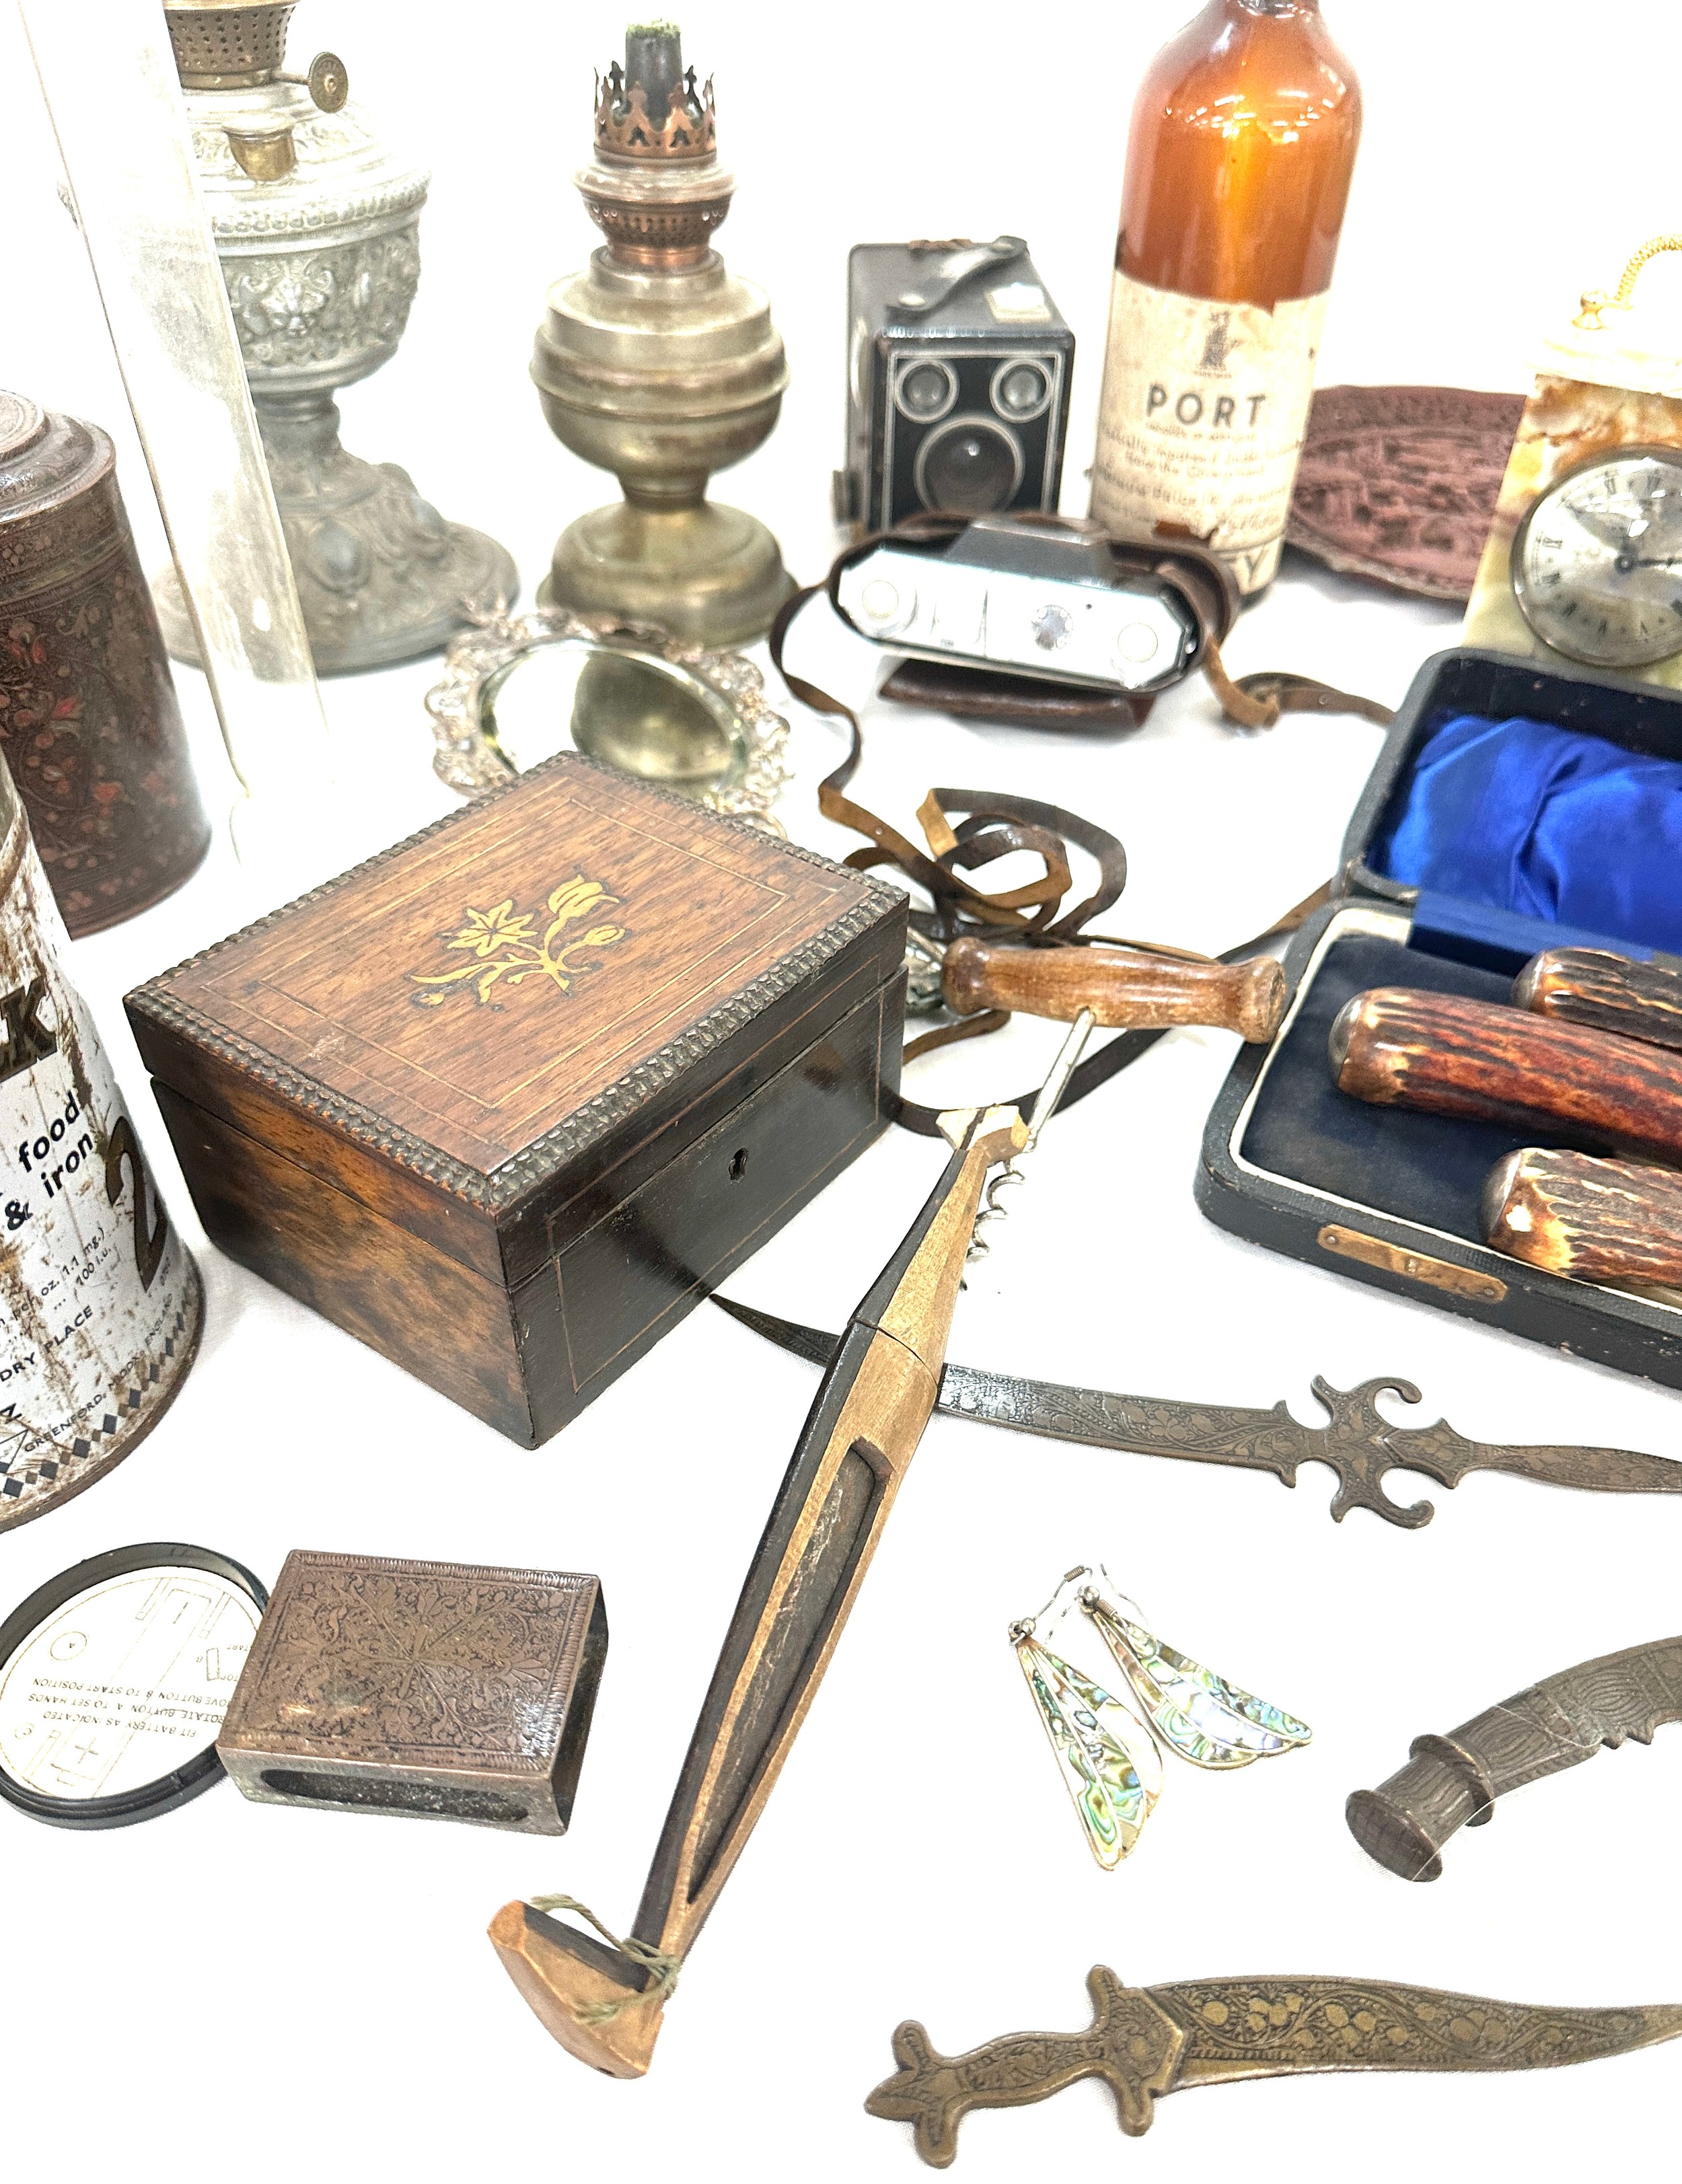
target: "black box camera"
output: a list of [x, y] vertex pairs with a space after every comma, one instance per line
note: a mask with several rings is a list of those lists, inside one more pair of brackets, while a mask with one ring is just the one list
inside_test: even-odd
[[956, 241], [855, 246], [849, 260], [849, 381], [846, 469], [835, 476], [837, 521], [882, 531], [923, 510], [977, 516], [1010, 510], [1057, 509], [1075, 338], [1044, 288], [1021, 238], [1003, 237], [983, 245]]

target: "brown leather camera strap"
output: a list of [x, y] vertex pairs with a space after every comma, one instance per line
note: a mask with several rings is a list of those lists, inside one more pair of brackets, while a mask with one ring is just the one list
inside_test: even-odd
[[[1126, 884], [1127, 862], [1122, 842], [1106, 830], [1060, 806], [1003, 793], [933, 788], [917, 812], [926, 845], [921, 846], [846, 793], [862, 758], [862, 726], [854, 709], [788, 668], [784, 655], [788, 631], [803, 606], [823, 592], [843, 617], [836, 587], [848, 563], [884, 538], [927, 540], [956, 535], [965, 520], [930, 515], [860, 541], [838, 557], [824, 581], [796, 592], [783, 604], [769, 635], [770, 655], [792, 694], [816, 712], [845, 721], [850, 732], [848, 751], [818, 789], [823, 816], [865, 836], [871, 845], [844, 861], [855, 870], [889, 864], [929, 897], [930, 909], [913, 911], [913, 925], [938, 949], [969, 931], [1033, 946], [1068, 946], [1106, 942], [1202, 961], [1190, 951], [1092, 933], [1089, 923], [1114, 905]], [[1231, 680], [1217, 647], [1236, 611], [1237, 596], [1224, 570], [1206, 554], [1156, 554], [1148, 549], [1125, 547], [1119, 549], [1175, 584], [1197, 617], [1200, 639], [1195, 656], [1228, 716], [1245, 728], [1271, 727], [1287, 710], [1351, 711], [1387, 726], [1388, 709], [1304, 677], [1274, 672]], [[1163, 1033], [1122, 1033], [1078, 1065], [1059, 1104], [1069, 1106], [1139, 1057]], [[1018, 850], [1038, 856], [1044, 873], [1025, 885], [989, 894], [967, 876]], [[1010, 1020], [1005, 1012], [991, 1011], [914, 1038], [904, 1050], [908, 1061], [939, 1045], [986, 1034]], [[1300, 924], [1330, 895], [1329, 881], [1258, 935], [1222, 955], [1223, 963], [1243, 961]], [[1098, 888], [1071, 910], [1061, 907], [1072, 884], [1068, 844], [1084, 850], [1100, 867]], [[893, 1118], [917, 1134], [938, 1136], [938, 1111], [901, 1097]], [[1031, 1118], [1035, 1095], [1028, 1091], [1015, 1102]]]

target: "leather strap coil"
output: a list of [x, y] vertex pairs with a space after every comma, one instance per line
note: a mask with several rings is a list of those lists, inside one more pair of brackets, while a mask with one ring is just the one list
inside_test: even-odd
[[[769, 635], [770, 655], [791, 694], [811, 710], [846, 722], [849, 743], [842, 760], [818, 786], [818, 805], [826, 817], [865, 837], [868, 844], [844, 861], [855, 870], [890, 865], [928, 898], [928, 910], [913, 907], [912, 922], [931, 944], [942, 948], [965, 933], [1025, 946], [1076, 946], [1102, 941], [1186, 960], [1211, 961], [1191, 951], [1092, 933], [1089, 924], [1113, 907], [1127, 883], [1123, 844], [1107, 830], [1060, 806], [1005, 793], [936, 787], [916, 813], [925, 841], [921, 845], [848, 794], [863, 753], [862, 726], [854, 709], [788, 668], [784, 655], [790, 627], [804, 607], [822, 593], [850, 628], [838, 593], [841, 577], [851, 563], [881, 543], [944, 543], [966, 527], [967, 518], [929, 513], [844, 549], [822, 581], [797, 591], [783, 604]], [[1218, 648], [1238, 612], [1239, 595], [1224, 565], [1194, 546], [1167, 553], [1126, 541], [1105, 540], [1117, 564], [1170, 583], [1194, 616], [1199, 636], [1187, 668], [1200, 667], [1228, 717], [1247, 730], [1271, 727], [1285, 710], [1351, 711], [1385, 726], [1388, 709], [1304, 677], [1276, 672], [1229, 678]], [[1148, 1050], [1162, 1032], [1122, 1033], [1080, 1063], [1059, 1103], [1069, 1106]], [[905, 1049], [907, 1061], [938, 1045], [989, 1034], [1009, 1021], [1005, 1012], [991, 1011], [915, 1038]], [[1217, 959], [1229, 964], [1245, 960], [1296, 927], [1330, 894], [1329, 882], [1266, 929]], [[1039, 878], [1012, 889], [989, 894], [972, 876], [1016, 851], [1032, 854], [1044, 866]], [[1072, 884], [1069, 844], [1084, 850], [1099, 866], [1099, 884], [1081, 903], [1063, 907]], [[920, 1134], [938, 1135], [937, 1111], [901, 1097], [894, 1119]], [[1132, 711], [1103, 715], [1109, 723], [1138, 724], [1156, 693], [1122, 694]], [[1094, 535], [1091, 526], [1029, 515], [1019, 520]], [[943, 686], [934, 701], [966, 711]], [[1031, 1091], [1015, 1102], [1031, 1119], [1034, 1095]]]

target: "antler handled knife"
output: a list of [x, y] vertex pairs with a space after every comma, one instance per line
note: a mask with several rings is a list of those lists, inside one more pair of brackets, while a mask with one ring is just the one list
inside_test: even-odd
[[1328, 1062], [1338, 1089], [1364, 1101], [1453, 1117], [1499, 1123], [1516, 1130], [1570, 1140], [1593, 1150], [1621, 1150], [1674, 1165], [1682, 1163], [1682, 1056], [1656, 1044], [1458, 994], [1386, 986], [1356, 994], [1337, 1014], [1328, 1037]]
[[1561, 948], [1543, 951], [1527, 963], [1514, 981], [1512, 1006], [1545, 1017], [1622, 1034], [1672, 1049], [1682, 1049], [1682, 966], [1629, 958], [1607, 950]]
[[1526, 1146], [1503, 1157], [1489, 1172], [1481, 1196], [1480, 1214], [1486, 1238], [1492, 1246], [1537, 1268], [1585, 1281], [1645, 1290], [1682, 1286], [1682, 1174], [1649, 1163], [1611, 1160], [1564, 1149]]
[[892, 2039], [898, 2071], [872, 2092], [864, 2105], [871, 2114], [913, 2125], [916, 2152], [931, 2165], [947, 2167], [955, 2157], [957, 2126], [972, 2109], [1036, 2103], [1085, 2077], [1100, 2077], [1111, 2089], [1123, 2132], [1141, 2137], [1153, 2121], [1155, 2100], [1175, 2092], [1245, 2079], [1336, 2071], [1509, 2071], [1601, 2059], [1682, 2036], [1682, 2004], [1600, 2009], [1521, 2005], [1386, 1981], [1326, 1977], [1222, 1978], [1129, 1989], [1101, 1964], [1087, 1975], [1094, 2020], [1085, 2033], [1017, 2032], [952, 2058], [934, 2050], [920, 2023], [903, 2022]]
[[[1495, 1445], [1473, 1441], [1444, 1421], [1413, 1429], [1390, 1424], [1375, 1401], [1385, 1391], [1417, 1403], [1419, 1390], [1401, 1379], [1384, 1375], [1344, 1391], [1316, 1377], [1312, 1390], [1328, 1414], [1326, 1425], [1306, 1427], [1294, 1418], [1284, 1401], [1265, 1409], [1117, 1394], [1014, 1376], [954, 1363], [943, 1370], [938, 1408], [941, 1412], [1023, 1432], [1128, 1452], [1266, 1471], [1293, 1487], [1302, 1462], [1325, 1462], [1339, 1477], [1330, 1513], [1339, 1521], [1352, 1508], [1365, 1508], [1405, 1529], [1418, 1529], [1435, 1513], [1429, 1501], [1401, 1505], [1384, 1490], [1383, 1481], [1392, 1468], [1422, 1473], [1451, 1490], [1473, 1471], [1495, 1470], [1547, 1484], [1605, 1492], [1682, 1492], [1682, 1462], [1640, 1451], [1567, 1445]], [[826, 1364], [835, 1352], [835, 1339], [827, 1334], [715, 1295], [713, 1302], [763, 1338], [812, 1362]]]

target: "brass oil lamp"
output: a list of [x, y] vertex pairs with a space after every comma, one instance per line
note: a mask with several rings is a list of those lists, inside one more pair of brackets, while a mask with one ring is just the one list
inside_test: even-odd
[[735, 180], [718, 165], [713, 90], [684, 66], [678, 27], [660, 21], [627, 29], [625, 60], [597, 81], [594, 159], [576, 178], [589, 214], [606, 238], [587, 268], [552, 287], [532, 368], [549, 427], [577, 455], [617, 475], [624, 499], [577, 519], [560, 538], [539, 600], [582, 613], [611, 613], [716, 647], [738, 644], [764, 632], [791, 587], [775, 538], [753, 516], [707, 500], [708, 476], [756, 450], [774, 426], [788, 375], [763, 292], [728, 272], [710, 239], [727, 214]]

